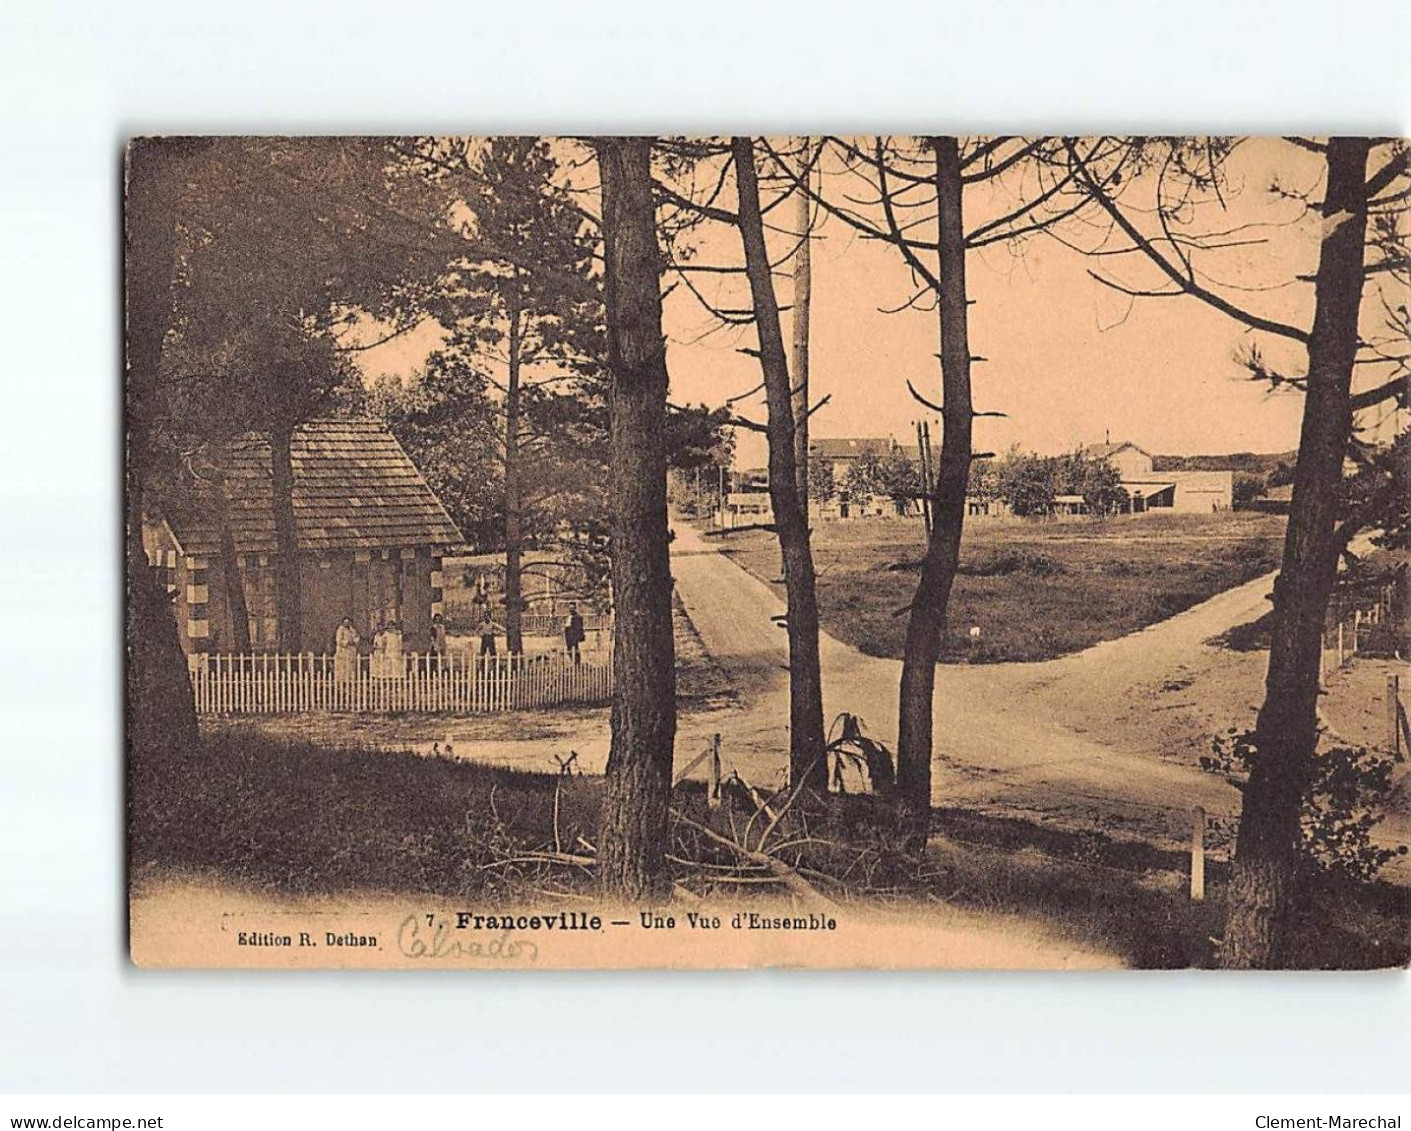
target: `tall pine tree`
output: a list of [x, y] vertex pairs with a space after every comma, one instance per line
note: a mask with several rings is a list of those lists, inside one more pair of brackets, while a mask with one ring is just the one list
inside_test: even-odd
[[503, 482], [506, 630], [509, 652], [522, 652], [523, 557], [534, 533], [554, 524], [562, 507], [592, 506], [583, 496], [585, 485], [602, 479], [590, 470], [604, 461], [606, 422], [602, 288], [592, 257], [593, 238], [584, 215], [573, 201], [552, 144], [542, 138], [504, 137], [479, 140], [435, 140], [422, 144], [420, 154], [428, 171], [457, 196], [466, 250], [454, 260], [429, 309], [449, 334], [432, 367], [471, 369], [492, 389], [497, 409], [496, 446]]

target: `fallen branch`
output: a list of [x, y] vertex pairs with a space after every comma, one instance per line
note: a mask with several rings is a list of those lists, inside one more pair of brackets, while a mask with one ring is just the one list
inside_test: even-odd
[[729, 849], [743, 859], [763, 866], [782, 882], [800, 903], [823, 910], [839, 910], [838, 904], [820, 892], [794, 869], [775, 857], [748, 849], [672, 808], [671, 813], [684, 824], [695, 829], [709, 839]]
[[480, 866], [480, 871], [517, 864], [541, 863], [571, 865], [581, 867], [593, 867], [596, 863], [596, 858], [566, 853], [553, 852], [555, 853], [544, 852], [540, 853], [527, 853], [495, 860]]

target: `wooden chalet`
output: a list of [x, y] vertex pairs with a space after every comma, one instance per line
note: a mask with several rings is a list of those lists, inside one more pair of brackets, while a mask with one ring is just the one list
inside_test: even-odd
[[162, 570], [174, 602], [182, 643], [188, 653], [235, 652], [228, 597], [232, 566], [222, 551], [222, 515], [233, 542], [233, 571], [243, 586], [252, 646], [256, 652], [333, 652], [335, 630], [344, 617], [351, 617], [366, 651], [379, 624], [396, 621], [402, 629], [405, 650], [423, 652], [430, 647], [432, 617], [442, 611], [441, 558], [464, 545], [460, 532], [403, 448], [382, 423], [371, 419], [314, 419], [296, 429], [292, 437], [293, 497], [301, 582], [301, 641], [280, 640], [275, 579], [276, 545], [270, 450], [266, 436], [245, 434], [196, 460], [179, 486], [158, 494], [158, 504], [144, 521], [144, 544], [150, 564]]

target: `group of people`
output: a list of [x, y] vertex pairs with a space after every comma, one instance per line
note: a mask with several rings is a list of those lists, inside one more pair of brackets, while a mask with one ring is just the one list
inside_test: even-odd
[[[404, 639], [400, 624], [394, 618], [380, 621], [371, 639], [370, 658], [370, 670], [374, 678], [392, 679], [404, 677], [406, 673]], [[334, 660], [335, 678], [344, 681], [356, 678], [362, 639], [351, 617], [344, 617], [336, 630]], [[445, 655], [446, 643], [446, 631], [442, 616], [438, 613], [432, 620], [430, 655], [438, 657]]]
[[[380, 621], [371, 641], [370, 667], [373, 678], [402, 678], [406, 673], [403, 632], [395, 619]], [[354, 680], [358, 674], [362, 640], [351, 617], [345, 617], [336, 629], [334, 658], [335, 678], [340, 681]], [[576, 664], [581, 663], [581, 648], [586, 639], [584, 620], [576, 605], [571, 605], [562, 629], [566, 655]], [[479, 656], [497, 656], [497, 637], [506, 631], [490, 615], [487, 607], [476, 631], [480, 641]], [[447, 633], [442, 614], [435, 614], [432, 619], [429, 655], [438, 661], [447, 655]]]
[[[565, 643], [565, 651], [575, 664], [581, 663], [581, 646], [587, 638], [583, 618], [575, 604], [571, 604], [562, 630]], [[479, 655], [483, 657], [497, 655], [497, 636], [504, 633], [505, 629], [494, 621], [486, 608], [482, 613], [481, 621], [476, 631], [480, 641]]]

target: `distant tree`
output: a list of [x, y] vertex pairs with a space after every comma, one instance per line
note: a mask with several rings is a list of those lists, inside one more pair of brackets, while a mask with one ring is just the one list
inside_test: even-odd
[[1253, 473], [1243, 472], [1235, 472], [1233, 480], [1233, 491], [1232, 498], [1234, 505], [1239, 506], [1247, 504], [1265, 495], [1267, 490], [1265, 477]]
[[1119, 471], [1105, 458], [1100, 459], [1083, 455], [1079, 465], [1079, 474], [1073, 493], [1082, 495], [1089, 514], [1102, 516], [1117, 513], [1126, 508], [1129, 498], [1128, 493], [1122, 485]]
[[844, 487], [853, 503], [865, 502], [874, 496], [885, 494], [885, 476], [882, 458], [872, 451], [864, 451], [849, 464], [844, 481]]
[[966, 496], [985, 501], [992, 501], [1000, 497], [1000, 488], [997, 462], [992, 458], [983, 458], [972, 462]]
[[820, 505], [831, 501], [837, 497], [838, 491], [834, 462], [811, 455], [808, 462], [809, 496], [813, 502]]
[[488, 383], [462, 356], [442, 356], [437, 363], [409, 375], [405, 381], [391, 376], [372, 382], [365, 397], [367, 410], [384, 420], [427, 480], [463, 534], [475, 547], [501, 549], [504, 526], [503, 464], [498, 451], [500, 412], [491, 397]]
[[728, 413], [724, 410], [709, 410], [704, 405], [670, 410], [667, 427], [668, 461], [671, 472], [669, 487], [673, 504], [685, 505], [699, 517], [716, 510], [723, 478], [733, 462], [735, 443], [733, 431], [728, 427]]
[[[388, 377], [373, 382], [365, 395], [365, 407], [386, 421], [469, 540], [484, 551], [504, 550], [505, 498], [502, 448], [503, 410], [493, 387], [462, 353], [434, 352], [424, 370], [404, 380]], [[530, 415], [557, 440], [560, 451], [547, 447], [525, 459], [522, 478], [524, 547], [554, 548], [594, 576], [605, 576], [608, 535], [606, 432], [602, 406], [560, 398], [552, 404], [561, 410], [557, 418], [547, 413], [547, 402], [537, 402]], [[725, 424], [727, 413], [698, 406], [671, 407], [665, 425], [668, 465], [693, 485], [701, 470], [713, 498], [721, 468], [730, 466], [734, 440]]]
[[671, 405], [667, 414], [665, 439], [669, 467], [689, 472], [698, 468], [728, 468], [733, 461], [735, 446], [734, 434], [729, 425], [730, 415], [726, 409], [712, 409], [703, 404], [681, 406]]
[[605, 466], [607, 432], [601, 280], [593, 258], [593, 231], [567, 186], [556, 151], [542, 138], [494, 137], [485, 140], [433, 138], [402, 146], [405, 162], [452, 199], [463, 240], [427, 310], [449, 331], [446, 343], [429, 365], [473, 370], [495, 394], [496, 428], [480, 442], [493, 444], [501, 467], [504, 524], [501, 542], [505, 557], [505, 627], [509, 652], [522, 652], [522, 555], [537, 531], [556, 525], [556, 507], [591, 508], [591, 497], [578, 489], [604, 477], [591, 469]]
[[997, 464], [995, 474], [998, 495], [1005, 501], [1013, 514], [1026, 517], [1052, 513], [1058, 491], [1055, 480], [1055, 465], [1053, 460], [1014, 448]]
[[899, 450], [894, 449], [881, 462], [881, 493], [890, 499], [899, 512], [903, 513], [920, 498], [923, 488], [922, 477], [918, 465]]

